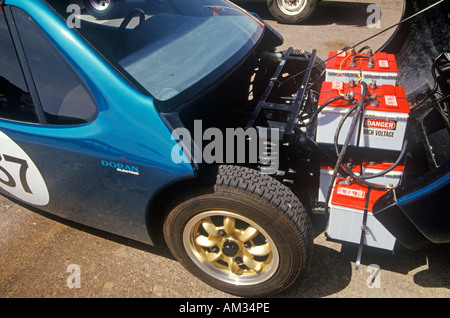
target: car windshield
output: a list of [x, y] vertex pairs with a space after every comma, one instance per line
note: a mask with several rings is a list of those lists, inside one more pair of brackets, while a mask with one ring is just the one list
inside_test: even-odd
[[[158, 101], [180, 100], [180, 95], [185, 95], [180, 102], [194, 96], [222, 76], [244, 57], [259, 40], [263, 31], [262, 23], [235, 5], [225, 0], [155, 0], [135, 1], [124, 1], [113, 18], [99, 18], [90, 10], [81, 10], [80, 24], [75, 29], [99, 52], [114, 65], [123, 71]], [[60, 0], [47, 0], [63, 17], [69, 18], [67, 7], [62, 6]]]

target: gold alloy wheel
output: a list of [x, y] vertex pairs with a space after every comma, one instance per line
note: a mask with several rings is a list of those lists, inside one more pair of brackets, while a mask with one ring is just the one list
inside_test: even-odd
[[204, 272], [221, 281], [238, 285], [250, 285], [262, 283], [270, 278], [277, 270], [279, 263], [279, 256], [276, 246], [268, 234], [255, 222], [236, 213], [224, 211], [207, 211], [194, 216], [186, 225], [183, 232], [183, 238], [184, 246], [189, 256]]

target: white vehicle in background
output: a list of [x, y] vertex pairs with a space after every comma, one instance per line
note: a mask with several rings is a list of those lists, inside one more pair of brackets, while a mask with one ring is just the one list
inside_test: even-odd
[[92, 15], [98, 19], [107, 19], [115, 17], [121, 10], [124, 6], [127, 0], [78, 0], [77, 3], [84, 6], [88, 12], [88, 13]]
[[[273, 17], [279, 22], [282, 23], [294, 24], [302, 22], [306, 20], [312, 16], [321, 0], [251, 0], [255, 2], [267, 1], [268, 8]], [[79, 0], [85, 7], [88, 13], [99, 19], [106, 19], [113, 18], [121, 11], [127, 0]]]

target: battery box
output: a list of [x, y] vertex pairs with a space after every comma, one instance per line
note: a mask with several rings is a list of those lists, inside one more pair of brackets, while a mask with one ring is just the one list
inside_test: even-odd
[[[331, 82], [323, 82], [319, 99], [319, 107], [332, 98], [339, 96], [341, 94], [354, 93], [354, 102], [341, 99], [331, 103], [327, 106], [318, 114], [317, 121], [317, 126], [316, 141], [319, 143], [334, 144], [334, 136], [336, 131], [343, 116], [354, 106], [355, 102], [361, 99], [361, 89], [360, 85], [352, 87], [350, 84], [342, 81], [335, 81]], [[353, 113], [344, 123], [341, 129], [338, 140], [338, 144], [343, 144], [345, 140], [351, 125], [351, 123], [356, 113]], [[355, 133], [351, 139], [349, 145], [354, 146], [358, 146], [358, 134]], [[360, 130], [360, 119], [358, 119], [356, 130]]]
[[361, 147], [366, 147], [398, 151], [402, 149], [410, 109], [403, 87], [388, 85], [376, 85], [375, 87], [369, 88], [369, 92], [372, 96], [376, 96], [375, 102], [365, 107], [363, 118], [361, 124], [360, 136], [357, 144]]
[[362, 69], [361, 74], [361, 79], [367, 83], [371, 83], [375, 82], [379, 85], [397, 85], [398, 69], [397, 63], [394, 54], [388, 54], [383, 52], [379, 52], [372, 55], [372, 62], [368, 59], [361, 59], [361, 66]]
[[[388, 85], [377, 85], [373, 84], [368, 87], [368, 92], [373, 98], [373, 102], [366, 105], [362, 118], [358, 119], [357, 126], [350, 140], [349, 146], [357, 146], [367, 148], [373, 148], [397, 151], [401, 150], [403, 145], [409, 113], [409, 105], [403, 88], [398, 86]], [[332, 98], [350, 93], [354, 93], [354, 101], [350, 102], [342, 99], [329, 104], [320, 112], [317, 118], [317, 128], [316, 141], [319, 143], [334, 144], [334, 137], [340, 122], [343, 117], [355, 103], [361, 99], [362, 88], [360, 84], [353, 85], [340, 81], [323, 82], [319, 99], [319, 107]], [[339, 135], [338, 144], [343, 145], [356, 112], [349, 116], [342, 126]]]
[[326, 231], [327, 235], [330, 239], [360, 244], [365, 207], [367, 202], [367, 215], [365, 236], [363, 239], [363, 243], [368, 246], [389, 250], [393, 250], [396, 239], [372, 214], [372, 209], [373, 205], [386, 191], [372, 188], [369, 193], [367, 186], [356, 181], [349, 184], [345, 182], [346, 180], [342, 178], [337, 178], [333, 191], [330, 207], [330, 216], [328, 226]]
[[361, 79], [367, 83], [371, 83], [375, 81], [378, 85], [397, 85], [398, 67], [395, 56], [394, 54], [389, 54], [382, 52], [369, 55], [365, 53], [352, 53], [348, 51], [334, 51], [329, 53], [328, 60], [326, 64], [326, 81], [330, 82], [335, 81], [341, 81], [348, 82], [352, 79]]
[[[391, 171], [381, 176], [369, 179], [367, 179], [368, 182], [381, 185], [385, 185], [391, 187], [396, 187], [399, 185], [403, 175], [404, 167], [403, 165], [398, 165]], [[367, 176], [374, 175], [386, 170], [391, 167], [393, 163], [385, 162], [376, 162], [364, 161], [362, 165], [361, 172], [361, 176]]]
[[361, 73], [362, 67], [360, 59], [355, 59], [354, 64], [352, 64], [351, 53], [347, 51], [339, 51], [335, 52], [329, 52], [329, 56], [326, 65], [326, 76], [325, 81], [327, 82], [340, 81], [348, 83], [352, 79], [356, 80], [361, 77]]

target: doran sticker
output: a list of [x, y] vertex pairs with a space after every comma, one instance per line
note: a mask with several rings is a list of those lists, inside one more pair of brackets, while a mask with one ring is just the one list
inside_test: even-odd
[[36, 166], [27, 154], [11, 139], [7, 135], [0, 131], [0, 187], [15, 197], [25, 202], [35, 205], [42, 206], [48, 204], [49, 200], [49, 195], [47, 187], [39, 171]]

